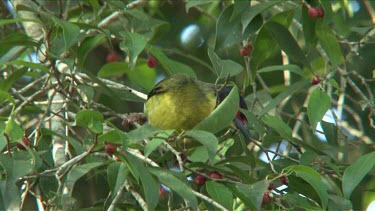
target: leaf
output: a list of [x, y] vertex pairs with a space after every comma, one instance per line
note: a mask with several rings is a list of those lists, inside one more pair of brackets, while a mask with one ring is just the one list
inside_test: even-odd
[[329, 195], [329, 199], [328, 210], [353, 210], [353, 206], [351, 201], [341, 196], [330, 194]]
[[4, 80], [2, 81], [0, 81], [0, 90], [8, 91], [16, 80], [20, 79], [23, 75], [24, 76], [27, 71], [27, 68], [20, 68], [22, 69], [18, 69], [15, 71]]
[[46, 128], [42, 128], [41, 131], [42, 136], [50, 136], [55, 135], [67, 141], [68, 141], [69, 144], [73, 146], [74, 149], [77, 154], [82, 154], [85, 150], [80, 142], [79, 142], [73, 138], [68, 136], [66, 136], [63, 134], [58, 133], [52, 130]]
[[338, 146], [338, 141], [337, 131], [338, 131], [337, 127], [334, 123], [324, 122], [326, 121], [321, 121], [321, 125], [323, 129], [324, 133], [325, 136], [328, 143], [333, 146]]
[[159, 185], [152, 176], [150, 172], [141, 161], [130, 153], [127, 153], [125, 157], [126, 163], [127, 164], [129, 169], [135, 178], [138, 180], [138, 176], [140, 178], [145, 196], [146, 201], [148, 209], [153, 211], [156, 207], [159, 199]]
[[337, 39], [333, 33], [331, 28], [328, 26], [321, 23], [323, 22], [317, 22], [316, 27], [316, 34], [319, 41], [319, 42], [327, 55], [329, 59], [329, 61], [333, 66], [340, 65], [344, 60], [339, 44]]
[[[243, 41], [251, 39], [256, 33], [262, 25], [263, 20], [261, 16], [257, 16], [253, 21], [251, 25], [250, 23], [243, 31], [242, 26], [240, 20], [241, 16], [239, 15], [232, 19], [234, 12], [235, 14], [236, 5], [230, 5], [223, 10], [219, 16], [216, 25], [216, 30], [215, 45], [211, 47], [213, 48], [221, 55], [226, 52], [228, 48], [233, 47], [237, 49], [237, 45]], [[227, 56], [230, 58], [233, 56], [229, 53]], [[246, 11], [242, 13], [243, 15]]]
[[285, 70], [299, 75], [303, 77], [307, 76], [305, 74], [299, 66], [291, 64], [287, 64], [289, 65], [276, 65], [268, 66], [258, 70], [257, 72], [260, 73], [271, 72], [279, 70]]
[[144, 49], [145, 48], [147, 43], [147, 39], [143, 36], [139, 34], [135, 33], [125, 32], [120, 32], [120, 34], [124, 39], [124, 41], [120, 43], [120, 48], [126, 52], [129, 57], [129, 65], [132, 70], [135, 66], [138, 56]]
[[30, 68], [37, 70], [40, 70], [46, 73], [50, 73], [49, 72], [48, 68], [44, 65], [39, 63], [34, 63], [21, 60], [12, 60], [14, 61], [5, 62], [1, 62], [0, 64], [7, 65], [18, 65]]
[[237, 87], [233, 87], [231, 91], [227, 97], [225, 98], [223, 102], [219, 104], [215, 110], [207, 117], [203, 120], [196, 126], [192, 129], [197, 130], [204, 130], [213, 133], [219, 132], [221, 130], [229, 126], [229, 125], [233, 120], [239, 108], [239, 96]]
[[124, 74], [128, 72], [130, 72], [129, 65], [126, 64], [122, 62], [111, 62], [106, 64], [99, 70], [98, 75], [98, 77], [107, 77], [116, 76]]
[[224, 60], [220, 59], [213, 49], [209, 48], [208, 50], [208, 54], [218, 77], [220, 79], [230, 76], [234, 76], [242, 72], [244, 69], [241, 65], [231, 60]]
[[276, 54], [279, 50], [280, 49], [276, 48], [277, 44], [275, 41], [271, 36], [267, 29], [263, 26], [260, 30], [254, 42], [253, 43], [253, 49], [251, 53], [250, 60], [250, 67], [252, 75], [252, 76], [253, 81], [259, 68], [267, 59]]
[[95, 35], [87, 38], [83, 40], [78, 49], [77, 57], [79, 64], [80, 64], [82, 68], [84, 64], [87, 56], [93, 49], [100, 45], [104, 43], [106, 39], [106, 35], [104, 34], [97, 34]]
[[113, 129], [113, 130], [108, 131], [98, 136], [98, 142], [101, 143], [107, 142], [117, 144], [121, 144], [126, 143], [130, 140], [129, 139], [125, 133], [117, 129]]
[[342, 180], [342, 184], [343, 194], [345, 198], [350, 200], [351, 195], [354, 190], [365, 176], [372, 170], [374, 169], [375, 163], [375, 152], [372, 152], [367, 154], [360, 157], [349, 166], [345, 169]]
[[321, 201], [321, 202], [323, 209], [326, 209], [328, 202], [328, 196], [327, 187], [322, 181], [320, 174], [313, 169], [309, 167], [302, 165], [294, 165], [286, 168], [285, 170], [290, 170], [294, 172], [297, 176], [301, 178], [312, 186], [317, 193]]
[[14, 107], [15, 105], [15, 101], [12, 95], [11, 95], [7, 92], [3, 90], [0, 89], [0, 99], [4, 99], [8, 100], [11, 104], [13, 104]]
[[5, 134], [6, 132], [12, 142], [16, 142], [16, 141], [21, 139], [23, 137], [24, 133], [23, 129], [15, 122], [12, 116], [11, 116], [8, 121], [5, 128]]
[[111, 164], [110, 164], [107, 169], [107, 175], [109, 186], [110, 189], [112, 193], [117, 193], [125, 181], [127, 176], [129, 172], [129, 170], [123, 162], [115, 162]]
[[258, 117], [261, 117], [267, 113], [274, 108], [275, 108], [286, 98], [291, 96], [296, 92], [300, 90], [308, 85], [310, 85], [310, 81], [308, 80], [301, 80], [289, 86], [281, 93], [277, 96], [262, 109], [258, 115]]
[[51, 20], [59, 26], [62, 30], [62, 35], [58, 34], [57, 34], [55, 39], [50, 43], [51, 47], [49, 53], [53, 54], [55, 57], [59, 57], [62, 53], [66, 52], [75, 44], [77, 44], [80, 39], [79, 37], [80, 33], [80, 27], [77, 25], [60, 19], [45, 12], [41, 12], [39, 11], [41, 15], [46, 18]]
[[242, 16], [241, 23], [242, 21], [242, 32], [244, 32], [247, 27], [254, 17], [261, 13], [267, 9], [281, 2], [282, 1], [273, 0], [275, 1], [263, 2], [250, 7]]
[[205, 131], [197, 130], [186, 131], [186, 135], [201, 143], [207, 150], [209, 157], [210, 161], [213, 162], [215, 156], [217, 151], [218, 145], [218, 139], [211, 133]]
[[86, 127], [92, 131], [93, 132], [98, 134], [103, 133], [103, 123], [104, 119], [102, 114], [98, 112], [91, 110], [81, 110], [75, 117], [75, 121], [77, 126], [78, 125]]
[[229, 189], [225, 186], [224, 185], [214, 181], [210, 181], [206, 182], [206, 187], [207, 191], [212, 198], [214, 200], [229, 210], [232, 210], [233, 208], [233, 195]]
[[81, 96], [83, 100], [89, 103], [91, 103], [93, 99], [95, 93], [93, 87], [91, 86], [87, 86], [82, 84], [77, 86], [78, 92]]
[[75, 184], [79, 179], [85, 175], [91, 170], [95, 169], [104, 164], [101, 162], [95, 162], [91, 163], [88, 163], [80, 165], [75, 165], [69, 172], [67, 176], [66, 183], [66, 187], [71, 195], [73, 193], [73, 189]]
[[271, 21], [264, 25], [264, 26], [268, 31], [272, 37], [277, 43], [284, 52], [292, 59], [297, 62], [299, 62], [309, 68], [310, 66], [303, 52], [299, 46], [297, 42], [287, 28], [277, 22]]
[[[188, 207], [189, 207], [193, 210], [197, 210], [198, 208], [198, 203], [196, 198], [190, 187], [187, 184], [186, 178], [183, 182], [180, 178], [185, 178], [187, 177], [183, 174], [179, 172], [172, 172], [168, 170], [159, 169], [155, 168], [150, 168], [150, 172], [159, 179], [160, 182], [175, 192], [183, 198], [187, 203]], [[181, 175], [178, 178], [177, 175]]]
[[309, 49], [313, 49], [316, 46], [317, 42], [316, 29], [315, 31], [316, 20], [318, 19], [311, 18], [308, 14], [308, 8], [306, 7], [302, 7], [302, 21], [303, 33], [306, 45]]
[[242, 184], [240, 183], [236, 185], [236, 187], [238, 190], [240, 192], [250, 199], [251, 203], [252, 204], [246, 204], [251, 208], [256, 207], [256, 210], [260, 210], [261, 205], [263, 197], [263, 194], [266, 192], [269, 185], [269, 181], [267, 180], [262, 180], [260, 181], [255, 183], [251, 185], [246, 184]]
[[187, 14], [188, 13], [190, 8], [193, 7], [199, 6], [205, 4], [211, 3], [214, 1], [212, 0], [190, 0], [185, 4], [185, 9]]
[[313, 91], [310, 96], [307, 108], [307, 112], [311, 126], [314, 132], [315, 132], [317, 123], [322, 120], [323, 117], [331, 105], [330, 98], [327, 94], [318, 88]]
[[169, 136], [173, 134], [174, 131], [172, 130], [167, 130], [162, 133], [160, 133], [156, 134], [156, 137], [152, 138], [150, 142], [148, 142], [146, 146], [144, 151], [145, 157], [148, 157], [152, 152], [153, 151], [162, 143], [167, 140]]
[[264, 115], [262, 119], [265, 124], [266, 124], [277, 131], [278, 134], [283, 138], [289, 141], [291, 141], [293, 140], [292, 133], [292, 129], [284, 122], [280, 119], [274, 116], [270, 115]]
[[197, 78], [195, 73], [192, 68], [184, 64], [170, 59], [160, 50], [151, 45], [147, 45], [146, 48], [160, 63], [165, 69], [169, 74], [180, 73], [184, 73], [193, 77], [193, 78]]
[[141, 141], [146, 138], [149, 138], [160, 132], [163, 132], [163, 130], [158, 129], [148, 124], [142, 126], [141, 127], [131, 131], [128, 133], [127, 134], [131, 142], [135, 143]]
[[138, 63], [133, 71], [129, 71], [128, 70], [127, 75], [132, 82], [144, 88], [149, 91], [152, 90], [155, 81], [157, 76], [155, 68], [150, 68], [147, 64], [146, 60], [144, 59], [140, 59], [139, 58]]

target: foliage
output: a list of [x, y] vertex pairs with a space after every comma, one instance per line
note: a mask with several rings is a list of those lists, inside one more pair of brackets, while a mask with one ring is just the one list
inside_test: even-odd
[[[375, 3], [371, 1], [294, 1], [204, 0], [168, 1], [160, 0], [112, 1], [26, 1], [1, 2], [0, 62], [2, 75], [0, 79], [0, 172], [0, 210], [39, 209], [154, 209], [253, 210], [269, 209], [364, 210], [374, 198], [375, 133], [374, 116], [374, 33], [373, 24]], [[191, 131], [160, 130], [147, 125], [141, 113], [148, 92], [162, 76], [182, 72], [204, 81], [224, 83], [229, 79], [236, 84], [250, 109], [242, 110], [247, 117], [251, 131], [251, 141], [226, 126], [236, 111], [237, 94], [231, 94], [214, 112]], [[316, 13], [312, 18], [309, 8], [323, 8], [324, 14]], [[113, 143], [118, 150], [111, 151], [104, 146]], [[210, 178], [212, 171], [223, 178]], [[201, 179], [198, 184], [193, 182], [198, 175]], [[262, 202], [264, 195], [272, 197]]]

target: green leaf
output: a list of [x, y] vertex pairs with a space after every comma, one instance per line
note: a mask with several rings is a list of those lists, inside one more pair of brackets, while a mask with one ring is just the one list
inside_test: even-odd
[[194, 1], [189, 0], [185, 5], [186, 13], [188, 13], [190, 8], [193, 7], [199, 6], [205, 4], [211, 3], [214, 1], [212, 0], [192, 0]]
[[231, 5], [226, 7], [223, 11], [218, 18], [216, 25], [216, 30], [215, 45], [211, 47], [215, 49], [218, 54], [221, 55], [227, 53], [227, 57], [231, 58], [231, 50], [228, 55], [228, 48], [234, 47], [238, 50], [237, 45], [243, 41], [251, 39], [256, 33], [262, 25], [263, 20], [261, 16], [257, 16], [253, 21], [251, 25], [250, 23], [243, 31], [242, 26], [240, 20], [241, 16], [237, 16], [233, 19], [233, 14], [235, 13], [236, 5]]
[[[185, 178], [187, 177], [186, 176], [179, 172], [172, 172], [168, 170], [165, 170], [153, 168], [149, 170], [152, 174], [158, 178], [160, 182], [175, 192], [179, 195], [186, 201], [188, 206], [193, 210], [197, 210], [198, 208], [198, 203], [196, 198], [190, 187], [187, 184], [186, 178], [184, 181], [180, 179]], [[176, 176], [179, 175], [181, 176]]]
[[[78, 180], [89, 172], [89, 171], [97, 168], [104, 164], [101, 162], [95, 162], [91, 163], [88, 163], [80, 165], [75, 165], [69, 172], [67, 176], [66, 183], [66, 188], [68, 188], [68, 190], [73, 190], [75, 184]], [[69, 191], [70, 194], [74, 193], [72, 192], [74, 191]]]
[[40, 70], [46, 73], [49, 73], [49, 69], [44, 65], [39, 63], [34, 63], [21, 60], [12, 60], [14, 61], [5, 62], [1, 62], [0, 65], [12, 65], [16, 66], [18, 65], [30, 68], [37, 70]]
[[6, 132], [12, 142], [16, 142], [16, 141], [21, 139], [22, 138], [24, 134], [24, 130], [14, 121], [13, 117], [10, 117], [6, 125], [5, 130], [5, 134]]
[[129, 172], [129, 169], [127, 169], [125, 164], [122, 162], [115, 162], [111, 164], [110, 164], [107, 169], [107, 175], [109, 186], [111, 190], [112, 193], [117, 193], [125, 181], [127, 176]]
[[266, 192], [269, 185], [269, 181], [267, 180], [262, 180], [260, 181], [255, 183], [251, 185], [246, 184], [242, 184], [240, 183], [236, 185], [236, 187], [238, 190], [240, 192], [250, 199], [251, 202], [252, 203], [247, 205], [251, 208], [255, 206], [256, 208], [256, 210], [260, 210], [261, 205], [263, 197], [263, 194]]
[[276, 22], [272, 21], [271, 21], [264, 25], [264, 26], [268, 31], [272, 37], [278, 44], [283, 51], [292, 59], [297, 62], [299, 62], [309, 68], [310, 66], [304, 54], [304, 53], [299, 46], [297, 42], [289, 31], [286, 27]]
[[208, 50], [208, 54], [218, 77], [219, 79], [224, 78], [230, 76], [234, 76], [242, 72], [244, 69], [241, 65], [231, 60], [224, 60], [220, 59], [213, 49], [209, 48]]
[[253, 81], [259, 68], [264, 62], [272, 56], [276, 54], [279, 50], [276, 46], [277, 46], [277, 44], [274, 39], [273, 40], [271, 36], [267, 29], [263, 26], [260, 30], [254, 42], [253, 43], [253, 49], [251, 53], [250, 60], [250, 67], [252, 75], [252, 76]]
[[124, 74], [128, 72], [130, 72], [129, 65], [126, 64], [122, 62], [111, 62], [106, 64], [99, 70], [98, 75], [100, 77], [107, 77], [116, 76]]
[[273, 0], [275, 1], [263, 2], [250, 7], [249, 8], [242, 16], [242, 21], [241, 19], [242, 25], [242, 32], [244, 32], [247, 27], [254, 17], [271, 7], [281, 2], [282, 1]]
[[163, 130], [158, 129], [148, 124], [142, 126], [141, 127], [131, 131], [128, 133], [127, 134], [131, 142], [135, 143], [141, 141], [146, 138], [149, 138], [160, 132], [163, 132]]
[[129, 57], [129, 64], [132, 70], [135, 66], [136, 62], [139, 55], [144, 49], [145, 48], [147, 43], [147, 39], [143, 36], [139, 34], [135, 33], [125, 32], [120, 32], [120, 34], [124, 39], [124, 41], [120, 43], [120, 48], [126, 52]]
[[372, 170], [374, 169], [375, 163], [375, 152], [372, 152], [367, 154], [360, 157], [348, 167], [345, 169], [342, 180], [342, 185], [343, 193], [345, 198], [350, 199], [351, 195], [354, 190], [365, 176], [367, 174]]
[[351, 201], [341, 196], [330, 194], [329, 195], [329, 199], [328, 210], [353, 210], [353, 206]]
[[83, 40], [79, 48], [78, 49], [77, 57], [79, 64], [80, 64], [82, 68], [84, 64], [87, 56], [90, 52], [98, 46], [104, 43], [106, 39], [106, 35], [104, 34], [97, 34], [95, 35], [87, 38]]
[[215, 135], [214, 135], [211, 133], [205, 131], [197, 130], [186, 131], [186, 135], [201, 143], [207, 150], [209, 157], [210, 161], [213, 162], [215, 156], [217, 151], [218, 145], [218, 140]]
[[165, 141], [167, 141], [168, 137], [173, 134], [174, 131], [172, 130], [167, 130], [162, 133], [160, 133], [156, 134], [156, 137], [152, 138], [150, 142], [148, 142], [146, 146], [144, 151], [145, 157], [147, 157], [161, 144]]
[[264, 115], [262, 119], [264, 123], [271, 127], [271, 128], [275, 129], [278, 134], [283, 138], [289, 141], [291, 141], [293, 140], [292, 133], [292, 129], [284, 122], [280, 119], [274, 116], [270, 115]]
[[311, 168], [303, 165], [294, 165], [286, 168], [285, 170], [290, 170], [294, 172], [297, 176], [301, 178], [312, 186], [317, 193], [321, 201], [321, 206], [322, 204], [323, 209], [326, 209], [328, 202], [328, 197], [327, 186], [322, 182], [322, 178], [318, 172]]
[[318, 19], [311, 18], [308, 14], [308, 8], [306, 7], [302, 7], [302, 21], [303, 33], [306, 45], [309, 49], [311, 49], [315, 47], [317, 43], [316, 30], [315, 31], [316, 20]]
[[63, 20], [44, 12], [41, 12], [40, 14], [56, 23], [62, 30], [62, 37], [59, 33], [56, 38], [50, 43], [51, 45], [50, 53], [51, 53], [56, 57], [57, 57], [61, 54], [68, 51], [73, 45], [78, 43], [80, 34], [80, 27], [70, 22], [66, 21]]
[[324, 133], [325, 136], [328, 143], [333, 146], [338, 146], [338, 139], [337, 133], [338, 129], [336, 125], [334, 123], [324, 122], [326, 121], [321, 121], [321, 125], [323, 129]]
[[289, 86], [281, 93], [277, 96], [262, 109], [258, 115], [258, 117], [261, 117], [267, 113], [274, 108], [276, 108], [285, 98], [290, 97], [296, 92], [304, 88], [308, 85], [310, 85], [310, 81], [308, 80], [301, 80]]
[[117, 144], [122, 144], [128, 142], [129, 139], [127, 135], [123, 132], [117, 129], [113, 129], [98, 136], [98, 142], [101, 143], [107, 142]]
[[82, 154], [85, 150], [80, 142], [79, 142], [73, 138], [68, 136], [66, 136], [63, 134], [58, 133], [52, 130], [46, 128], [42, 128], [41, 131], [42, 136], [50, 136], [55, 135], [67, 141], [68, 141], [69, 144], [73, 146], [74, 149], [77, 154]]
[[155, 69], [156, 68], [150, 68], [147, 64], [146, 60], [144, 59], [140, 59], [139, 58], [138, 63], [133, 71], [129, 71], [128, 70], [127, 75], [132, 82], [143, 87], [144, 88], [149, 91], [151, 91], [154, 85], [155, 80], [157, 75]]
[[77, 126], [78, 125], [86, 127], [92, 131], [93, 132], [98, 134], [103, 133], [103, 123], [104, 119], [102, 114], [98, 112], [91, 110], [81, 110], [75, 117], [75, 121]]
[[233, 120], [239, 108], [239, 96], [237, 87], [233, 87], [231, 91], [227, 97], [225, 98], [223, 102], [219, 104], [215, 110], [207, 117], [203, 120], [196, 126], [195, 125], [194, 130], [204, 130], [213, 133], [219, 132], [221, 130], [229, 126], [229, 125]]
[[78, 92], [81, 96], [83, 100], [89, 103], [91, 103], [93, 99], [95, 92], [94, 94], [94, 90], [92, 86], [88, 86], [82, 84], [77, 86]]
[[4, 99], [8, 100], [11, 104], [13, 104], [14, 107], [15, 105], [15, 101], [12, 95], [11, 95], [7, 92], [3, 90], [0, 89], [0, 99]]
[[268, 66], [258, 70], [258, 73], [262, 73], [271, 72], [275, 71], [280, 70], [284, 71], [285, 70], [299, 75], [303, 77], [306, 77], [305, 73], [302, 70], [299, 66], [291, 64], [287, 64], [289, 65], [276, 65]]
[[218, 183], [214, 181], [209, 181], [207, 182], [206, 183], [206, 187], [207, 191], [212, 198], [214, 200], [229, 210], [232, 210], [233, 208], [233, 195], [229, 189], [225, 186], [222, 184]]
[[160, 63], [165, 69], [169, 74], [180, 73], [184, 73], [191, 76], [195, 78], [197, 78], [195, 73], [192, 68], [184, 64], [170, 59], [160, 50], [151, 45], [147, 45], [146, 48]]
[[344, 58], [341, 51], [338, 41], [336, 37], [333, 33], [331, 27], [324, 25], [321, 21], [317, 23], [315, 30], [316, 28], [316, 34], [320, 43], [322, 48], [323, 48], [327, 55], [329, 59], [328, 61], [334, 66], [339, 65], [344, 61]]
[[8, 91], [15, 81], [21, 78], [27, 72], [27, 68], [23, 68], [16, 70], [4, 80], [0, 82], [0, 90]]
[[315, 132], [317, 123], [322, 120], [323, 117], [331, 105], [330, 98], [327, 94], [318, 88], [311, 93], [308, 104], [307, 108], [307, 112], [311, 126], [314, 132]]
[[153, 211], [156, 207], [158, 202], [159, 196], [159, 185], [152, 176], [150, 172], [140, 160], [132, 155], [131, 153], [127, 153], [126, 157], [125, 157], [129, 168], [132, 173], [136, 178], [139, 177], [141, 181], [143, 190], [144, 190], [145, 197], [148, 209]]

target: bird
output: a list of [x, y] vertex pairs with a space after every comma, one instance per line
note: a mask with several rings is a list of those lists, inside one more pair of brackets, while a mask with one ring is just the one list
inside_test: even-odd
[[[173, 129], [177, 131], [182, 131], [191, 130], [210, 114], [229, 94], [232, 88], [229, 86], [218, 86], [214, 84], [204, 82], [196, 79], [186, 74], [181, 73], [177, 73], [171, 75], [157, 83], [148, 94], [146, 103], [145, 104], [144, 112], [149, 124], [160, 129]], [[246, 117], [239, 109], [233, 121], [234, 125], [240, 130], [246, 139], [250, 139], [250, 133]], [[240, 95], [239, 108], [247, 110], [247, 106], [243, 98]]]

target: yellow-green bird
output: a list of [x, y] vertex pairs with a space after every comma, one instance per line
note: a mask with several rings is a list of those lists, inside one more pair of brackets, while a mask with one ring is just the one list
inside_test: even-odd
[[[178, 73], [170, 76], [157, 83], [149, 93], [144, 112], [150, 125], [163, 129], [174, 129], [178, 131], [192, 129], [211, 113], [216, 107], [228, 95], [231, 90], [231, 87], [218, 88], [213, 84], [203, 82], [195, 79], [185, 74]], [[239, 111], [234, 120], [236, 126], [244, 135], [247, 139], [250, 138], [250, 134], [245, 115]], [[239, 107], [247, 109], [246, 102], [240, 97]]]

